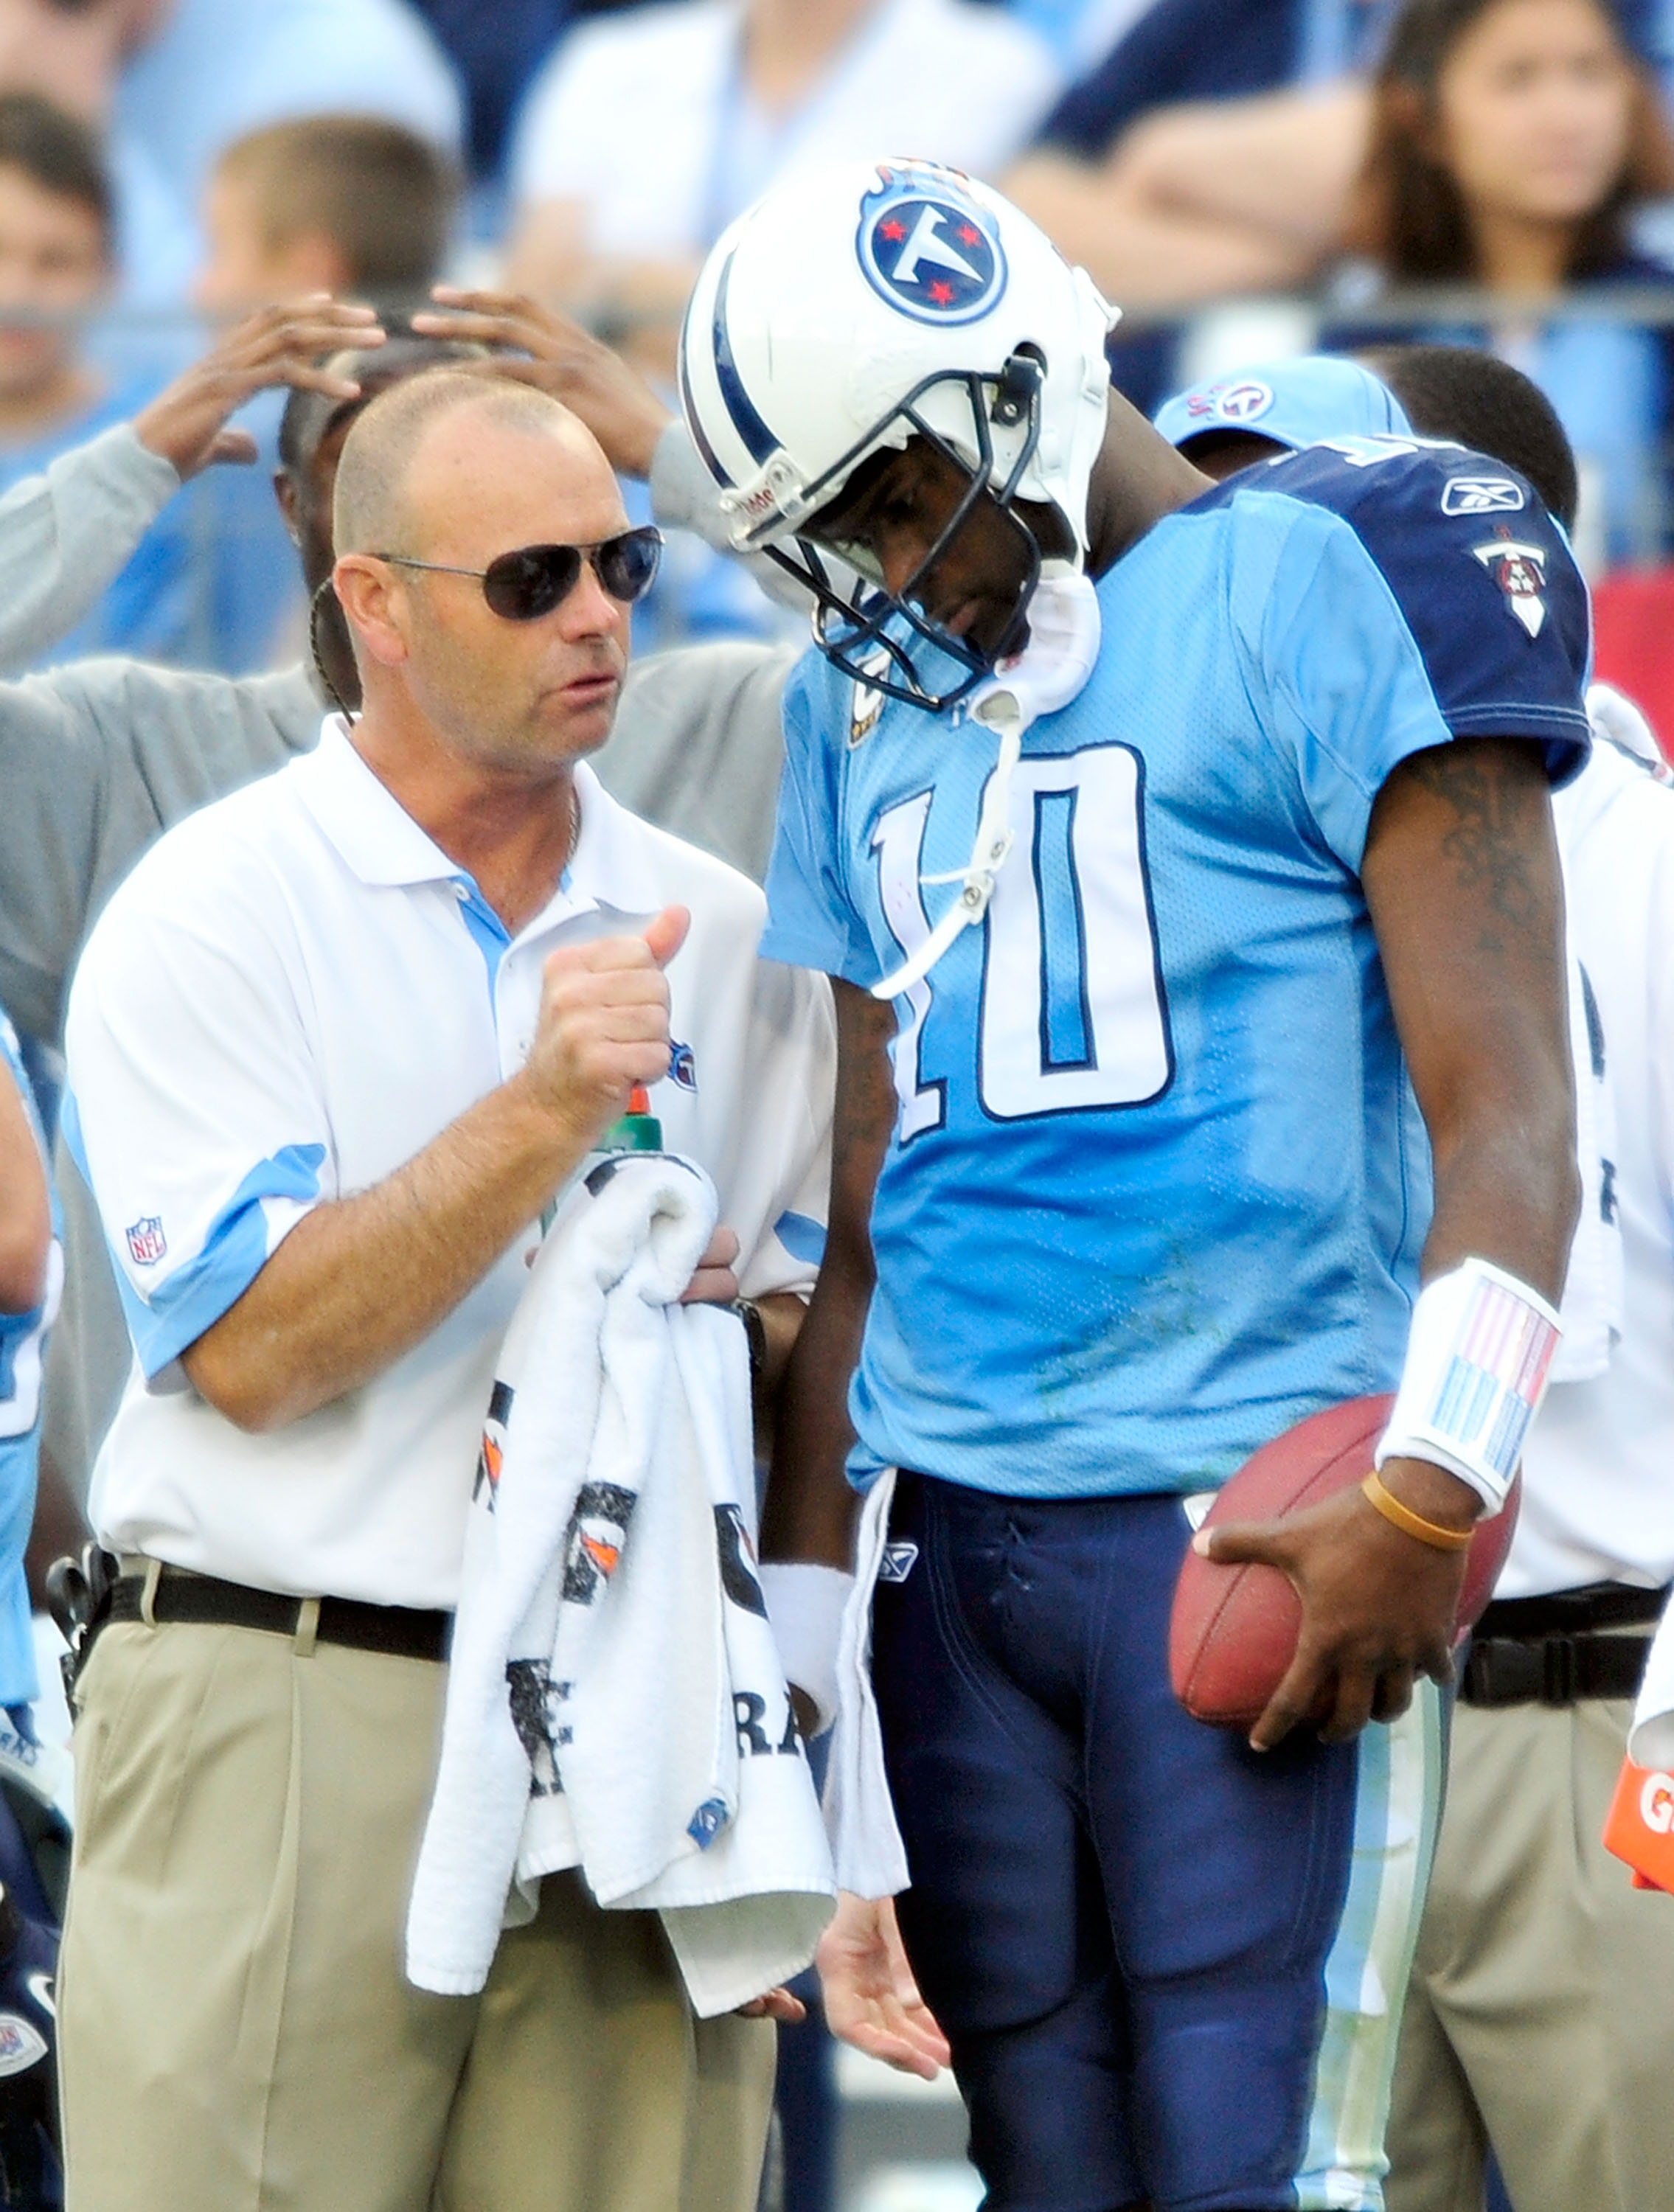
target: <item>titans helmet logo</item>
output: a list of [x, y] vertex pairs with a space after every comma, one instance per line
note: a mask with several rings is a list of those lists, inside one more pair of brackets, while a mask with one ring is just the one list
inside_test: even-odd
[[965, 179], [957, 172], [925, 164], [880, 168], [878, 186], [862, 198], [856, 248], [861, 266], [873, 289], [893, 308], [919, 322], [946, 325], [966, 325], [987, 313], [1000, 300], [1007, 281], [1004, 254], [994, 217], [970, 195]]

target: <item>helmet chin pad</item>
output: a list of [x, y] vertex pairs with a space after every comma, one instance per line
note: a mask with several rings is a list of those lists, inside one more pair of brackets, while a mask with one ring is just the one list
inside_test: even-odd
[[[1025, 356], [1016, 375], [989, 376], [953, 370], [926, 377], [799, 501], [802, 524], [790, 546], [769, 544], [761, 548], [814, 594], [814, 641], [836, 666], [867, 687], [934, 713], [958, 702], [1027, 641], [1027, 610], [1046, 556], [1036, 532], [1017, 510], [1020, 490], [1039, 438], [1039, 382]], [[890, 591], [861, 546], [835, 539], [822, 544], [807, 529], [823, 510], [837, 504], [857, 471], [875, 454], [900, 450], [915, 439], [927, 444], [965, 477], [967, 488], [922, 559], [898, 591]], [[922, 602], [932, 574], [984, 499], [1015, 535], [1024, 560], [1014, 614], [1000, 641], [986, 649], [933, 620]], [[953, 661], [962, 673], [952, 685], [932, 684], [921, 675], [908, 648], [915, 638]], [[946, 400], [963, 397], [965, 418], [957, 434], [950, 434]], [[989, 425], [1001, 426], [1014, 450], [1001, 463]], [[1064, 544], [1074, 545], [1074, 536], [1053, 507]], [[911, 634], [908, 639], [888, 634], [892, 624]], [[854, 574], [846, 584], [833, 562]]]

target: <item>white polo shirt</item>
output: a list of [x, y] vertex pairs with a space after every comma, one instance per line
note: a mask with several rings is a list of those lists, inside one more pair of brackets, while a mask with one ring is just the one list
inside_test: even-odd
[[1593, 988], [1616, 1130], [1606, 1200], [1618, 1210], [1623, 1271], [1622, 1331], [1604, 1372], [1590, 1380], [1552, 1385], [1525, 1450], [1522, 1512], [1498, 1597], [1524, 1597], [1607, 1579], [1657, 1587], [1674, 1578], [1674, 792], [1601, 738], [1581, 775], [1554, 800], [1565, 878], [1570, 940]]
[[319, 1412], [266, 1436], [243, 1434], [192, 1389], [178, 1356], [239, 1297], [281, 1240], [314, 1204], [368, 1189], [392, 1173], [521, 1065], [535, 1029], [544, 959], [561, 944], [636, 928], [670, 902], [691, 908], [691, 933], [668, 968], [675, 1066], [651, 1095], [668, 1145], [705, 1165], [742, 1247], [739, 1273], [746, 1296], [811, 1286], [823, 1240], [835, 1035], [825, 981], [756, 957], [765, 906], [759, 890], [721, 863], [629, 814], [580, 766], [581, 834], [569, 866], [547, 908], [511, 939], [472, 882], [400, 806], [331, 718], [317, 750], [186, 820], [155, 844], [112, 899], [90, 939], [70, 995], [66, 1132], [99, 1203], [137, 1349], [137, 1364], [95, 1469], [90, 1513], [102, 1542], [259, 1587], [433, 1608], [454, 1603], [466, 1510], [497, 1349], [539, 1234], [533, 1224], [437, 1329], [384, 1374]]

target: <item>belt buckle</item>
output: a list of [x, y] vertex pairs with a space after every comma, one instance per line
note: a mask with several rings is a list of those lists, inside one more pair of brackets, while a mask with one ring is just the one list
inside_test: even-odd
[[1549, 1706], [1560, 1707], [1573, 1705], [1576, 1702], [1577, 1649], [1574, 1638], [1567, 1636], [1548, 1637], [1542, 1641], [1542, 1679], [1539, 1701]]

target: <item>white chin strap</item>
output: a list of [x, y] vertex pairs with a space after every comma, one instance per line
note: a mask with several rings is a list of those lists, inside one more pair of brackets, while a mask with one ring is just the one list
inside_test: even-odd
[[1101, 617], [1094, 586], [1084, 573], [1063, 562], [1047, 563], [1029, 605], [1030, 638], [1026, 650], [971, 694], [970, 718], [999, 732], [997, 763], [988, 782], [971, 857], [964, 869], [921, 877], [922, 885], [959, 883], [962, 889], [910, 959], [872, 988], [873, 997], [887, 1001], [910, 990], [929, 973], [965, 927], [981, 923], [1014, 839], [1009, 823], [1009, 790], [1026, 732], [1036, 719], [1067, 706], [1083, 690], [1094, 667], [1101, 639]]

